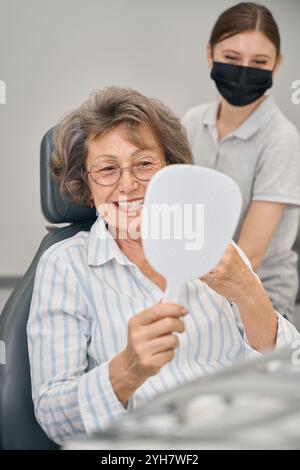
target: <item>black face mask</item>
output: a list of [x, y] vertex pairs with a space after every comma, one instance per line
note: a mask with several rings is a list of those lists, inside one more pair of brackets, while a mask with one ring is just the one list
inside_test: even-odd
[[273, 84], [272, 75], [272, 71], [224, 63], [218, 62], [213, 62], [213, 67], [211, 73], [211, 78], [215, 81], [217, 88], [226, 101], [232, 105], [240, 107], [252, 103], [262, 96], [267, 89], [271, 88]]

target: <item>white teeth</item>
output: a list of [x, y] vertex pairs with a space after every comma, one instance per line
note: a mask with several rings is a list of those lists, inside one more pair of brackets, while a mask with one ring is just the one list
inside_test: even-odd
[[127, 208], [139, 206], [143, 204], [143, 200], [141, 199], [142, 200], [128, 201], [119, 201], [118, 204], [121, 208]]

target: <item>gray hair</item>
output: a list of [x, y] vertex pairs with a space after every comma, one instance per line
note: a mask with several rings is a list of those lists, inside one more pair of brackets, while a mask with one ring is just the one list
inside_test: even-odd
[[55, 126], [53, 134], [53, 151], [51, 156], [50, 167], [51, 173], [59, 184], [62, 196], [75, 202], [84, 205], [88, 204], [90, 193], [84, 171], [84, 167], [88, 152], [88, 144], [92, 140], [119, 126], [124, 128], [128, 141], [143, 149], [143, 142], [139, 130], [140, 126], [145, 126], [151, 130], [165, 156], [167, 164], [192, 164], [192, 156], [185, 129], [178, 118], [170, 109], [157, 99], [149, 98], [132, 89], [115, 87], [108, 87], [96, 91], [78, 108], [67, 115]]

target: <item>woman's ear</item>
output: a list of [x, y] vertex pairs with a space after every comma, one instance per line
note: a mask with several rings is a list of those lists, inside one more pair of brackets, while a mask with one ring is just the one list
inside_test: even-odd
[[92, 208], [94, 207], [94, 201], [92, 197], [89, 197], [88, 204], [89, 207]]
[[212, 68], [213, 64], [213, 57], [211, 45], [208, 43], [206, 47], [206, 54], [207, 62], [210, 70]]
[[275, 66], [273, 70], [273, 76], [277, 75], [278, 72], [281, 65], [282, 65], [283, 61], [283, 56], [284, 55], [280, 54], [277, 59]]

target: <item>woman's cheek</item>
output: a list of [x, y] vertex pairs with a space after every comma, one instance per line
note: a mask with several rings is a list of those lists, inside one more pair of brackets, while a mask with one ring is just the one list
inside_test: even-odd
[[117, 210], [116, 206], [112, 203], [102, 203], [104, 202], [100, 203], [96, 206], [98, 212], [105, 221], [110, 225], [114, 227], [116, 226], [117, 222]]

